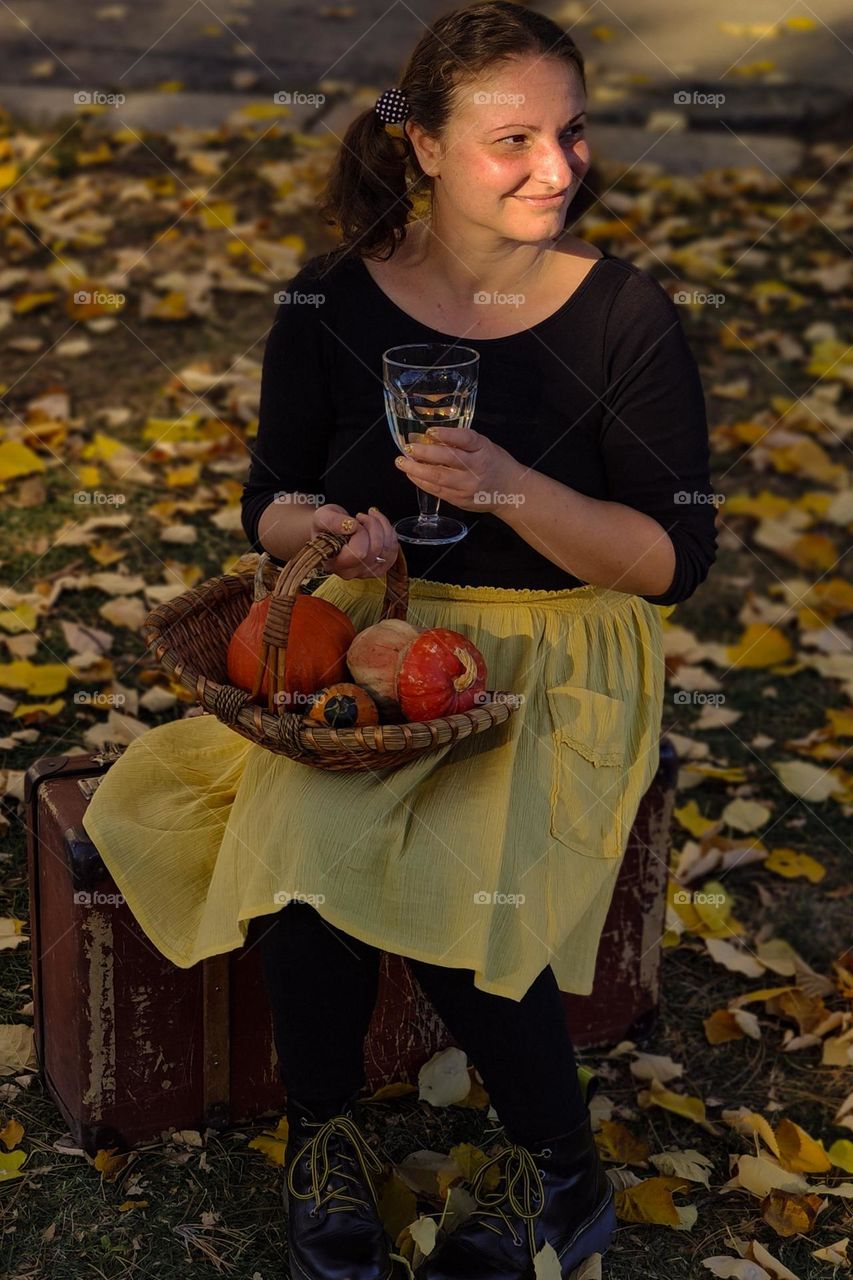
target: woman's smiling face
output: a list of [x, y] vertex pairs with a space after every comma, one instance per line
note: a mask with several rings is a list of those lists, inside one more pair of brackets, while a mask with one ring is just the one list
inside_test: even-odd
[[432, 195], [439, 214], [471, 221], [515, 240], [533, 242], [555, 236], [563, 229], [567, 210], [590, 165], [589, 147], [584, 135], [586, 96], [579, 76], [571, 66], [559, 58], [527, 56], [510, 60], [455, 90], [455, 106], [441, 146], [411, 121], [407, 127], [423, 169], [436, 179]]

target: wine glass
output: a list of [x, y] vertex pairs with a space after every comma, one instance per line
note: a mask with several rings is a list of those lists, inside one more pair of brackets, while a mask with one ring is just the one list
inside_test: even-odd
[[[383, 353], [383, 382], [386, 413], [392, 435], [401, 453], [408, 442], [434, 443], [425, 433], [430, 425], [468, 428], [473, 415], [478, 381], [479, 353], [468, 347], [456, 347], [436, 342], [392, 347]], [[459, 541], [468, 531], [468, 526], [458, 519], [438, 515], [439, 498], [417, 487], [419, 514], [395, 521], [394, 527], [399, 540], [423, 544], [445, 544]]]

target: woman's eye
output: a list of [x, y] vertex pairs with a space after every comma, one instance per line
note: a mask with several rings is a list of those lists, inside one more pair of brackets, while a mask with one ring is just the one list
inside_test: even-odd
[[[573, 126], [561, 136], [574, 141], [582, 133], [584, 126], [581, 124]], [[505, 142], [514, 143], [516, 139], [526, 140], [526, 135], [510, 135], [500, 141]]]

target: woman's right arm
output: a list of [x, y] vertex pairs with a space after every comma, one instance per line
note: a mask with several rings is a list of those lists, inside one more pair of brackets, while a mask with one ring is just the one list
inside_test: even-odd
[[[330, 310], [322, 293], [308, 294], [309, 289], [321, 286], [304, 267], [283, 288], [263, 354], [257, 433], [251, 448], [251, 463], [241, 499], [243, 527], [252, 550], [266, 550], [278, 559], [287, 560], [300, 543], [317, 506], [325, 501], [321, 490], [335, 410], [324, 351], [327, 331], [320, 316]], [[299, 493], [300, 501], [288, 502], [285, 495]], [[315, 305], [297, 298], [323, 299]]]
[[[291, 558], [317, 531], [315, 527], [315, 516], [320, 504], [303, 502], [286, 502], [274, 499], [262, 512], [257, 527], [257, 537], [263, 548], [272, 556], [285, 562]], [[335, 508], [345, 515], [342, 508]]]
[[[324, 335], [332, 328], [321, 320], [326, 300], [321, 292], [308, 295], [309, 289], [322, 286], [300, 271], [287, 285], [264, 350], [257, 435], [249, 473], [242, 495], [242, 523], [252, 550], [265, 551], [283, 564], [320, 531], [353, 534], [338, 556], [323, 561], [323, 569], [345, 578], [382, 575], [396, 558], [398, 547], [395, 531], [381, 512], [349, 514], [343, 507], [325, 502], [321, 491], [335, 409], [328, 391], [331, 382], [323, 358]], [[295, 301], [298, 296], [322, 299], [317, 305]]]

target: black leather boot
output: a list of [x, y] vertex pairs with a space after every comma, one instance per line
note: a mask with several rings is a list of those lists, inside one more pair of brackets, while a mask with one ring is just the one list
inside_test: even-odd
[[382, 1171], [382, 1163], [353, 1121], [353, 1094], [338, 1114], [324, 1120], [294, 1098], [287, 1101], [288, 1137], [285, 1153], [285, 1180], [282, 1194], [288, 1217], [289, 1262], [293, 1280], [389, 1280], [395, 1273], [390, 1253], [394, 1247], [379, 1218], [373, 1177]]
[[[616, 1226], [613, 1189], [599, 1158], [588, 1113], [581, 1124], [569, 1132], [547, 1140], [530, 1149], [511, 1142], [479, 1168], [472, 1181], [472, 1192], [479, 1207], [427, 1257], [418, 1272], [418, 1280], [534, 1280], [533, 1259], [547, 1241], [556, 1251], [564, 1279], [588, 1256], [606, 1251]], [[502, 1183], [491, 1193], [482, 1188], [486, 1172], [501, 1160], [505, 1160]]]

